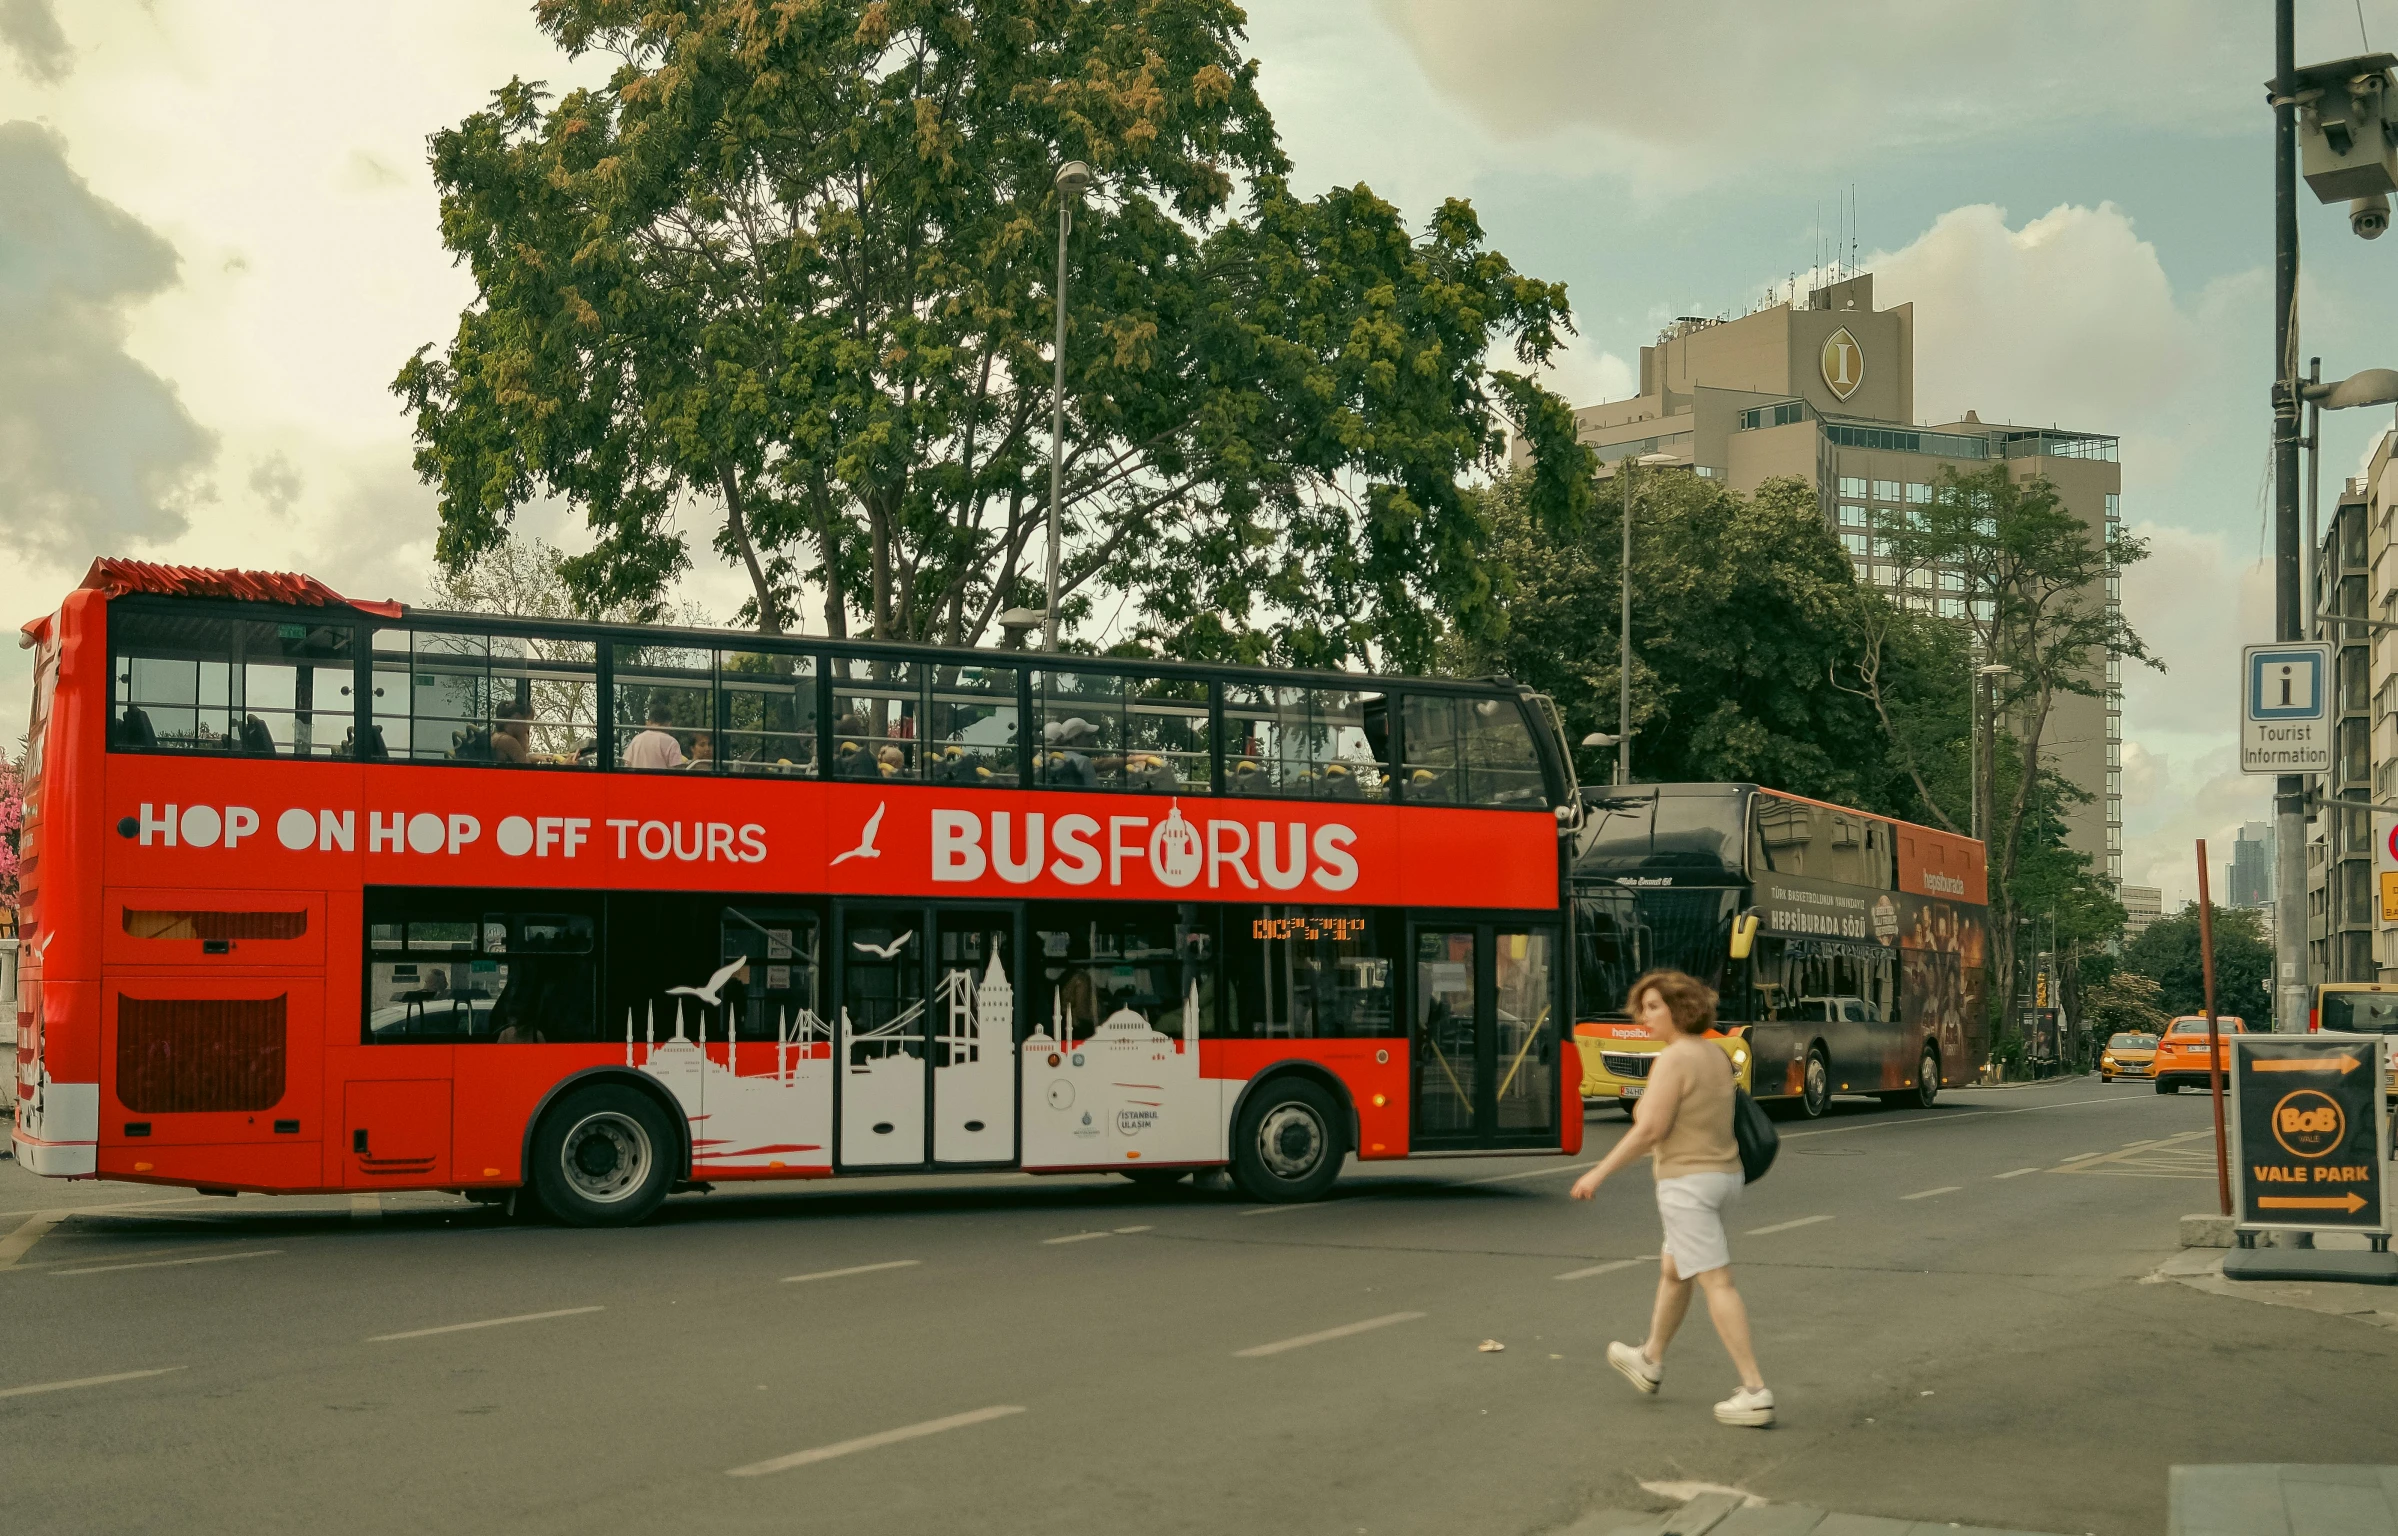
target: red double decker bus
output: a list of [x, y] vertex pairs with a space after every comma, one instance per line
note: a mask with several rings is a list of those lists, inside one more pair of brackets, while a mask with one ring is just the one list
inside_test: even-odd
[[448, 1189], [495, 1201], [523, 1191], [568, 1223], [631, 1223], [686, 1184], [945, 1170], [1111, 1171], [1158, 1183], [1222, 1165], [1260, 1201], [1320, 1197], [1346, 1157], [1580, 1148], [1579, 1070], [1570, 1040], [1560, 827], [1579, 813], [1553, 710], [1515, 685], [521, 620], [349, 601], [308, 577], [99, 562], [55, 614], [23, 628], [37, 659], [27, 791], [15, 1153], [30, 1171], [236, 1191]]

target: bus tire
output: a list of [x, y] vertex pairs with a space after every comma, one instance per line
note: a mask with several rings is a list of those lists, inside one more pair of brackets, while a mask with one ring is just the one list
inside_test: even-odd
[[1940, 1086], [1940, 1066], [1936, 1046], [1927, 1043], [1918, 1063], [1918, 1072], [1914, 1085], [1906, 1089], [1883, 1092], [1878, 1095], [1885, 1107], [1898, 1108], [1910, 1106], [1929, 1108], [1935, 1104]]
[[645, 1093], [623, 1084], [601, 1083], [571, 1093], [545, 1115], [533, 1139], [532, 1189], [544, 1209], [562, 1224], [580, 1227], [629, 1226], [648, 1218], [664, 1200], [675, 1178], [673, 1163], [676, 1144], [664, 1111]]
[[1159, 1193], [1176, 1186], [1193, 1171], [1187, 1168], [1129, 1168], [1117, 1170], [1135, 1186], [1146, 1193]]
[[1826, 1113], [1831, 1095], [1828, 1058], [1822, 1046], [1817, 1044], [1810, 1048], [1804, 1070], [1802, 1091], [1798, 1101], [1801, 1113], [1805, 1119], [1819, 1118]]
[[1345, 1154], [1339, 1128], [1343, 1120], [1329, 1092], [1304, 1078], [1290, 1077], [1269, 1082], [1250, 1096], [1236, 1122], [1231, 1166], [1236, 1183], [1247, 1196], [1265, 1203], [1298, 1203], [1319, 1199], [1338, 1178]]

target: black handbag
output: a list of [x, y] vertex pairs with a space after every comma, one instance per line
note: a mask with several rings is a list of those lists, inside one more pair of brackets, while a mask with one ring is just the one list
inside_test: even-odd
[[1773, 1122], [1745, 1089], [1736, 1086], [1732, 1117], [1734, 1134], [1744, 1175], [1744, 1184], [1751, 1184], [1762, 1178], [1772, 1165], [1778, 1152], [1780, 1138]]

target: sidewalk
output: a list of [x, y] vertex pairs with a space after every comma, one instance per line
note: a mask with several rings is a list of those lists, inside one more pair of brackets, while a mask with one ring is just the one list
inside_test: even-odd
[[2398, 1536], [2398, 1466], [2233, 1465], [2177, 1466], [2171, 1470], [2168, 1536]]

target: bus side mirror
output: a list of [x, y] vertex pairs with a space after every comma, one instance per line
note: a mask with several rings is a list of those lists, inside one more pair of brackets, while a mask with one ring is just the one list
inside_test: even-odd
[[1760, 917], [1751, 910], [1735, 916], [1732, 921], [1729, 948], [1730, 959], [1743, 960], [1750, 956], [1755, 936], [1760, 924]]

